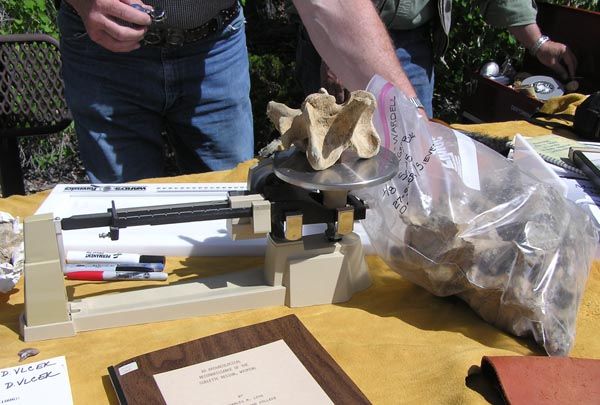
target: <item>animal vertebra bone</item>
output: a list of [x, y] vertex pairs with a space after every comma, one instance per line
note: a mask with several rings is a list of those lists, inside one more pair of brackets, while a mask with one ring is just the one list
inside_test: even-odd
[[336, 103], [334, 96], [328, 94], [326, 90], [321, 89], [319, 93], [310, 94], [302, 104], [301, 109], [292, 109], [283, 104], [271, 101], [267, 108], [267, 114], [276, 128], [282, 135], [280, 139], [281, 148], [287, 149], [293, 144], [298, 148], [306, 152], [307, 158], [312, 168], [316, 170], [323, 170], [333, 165], [347, 148], [353, 148], [361, 158], [370, 158], [378, 153], [380, 145], [380, 139], [372, 123], [372, 118], [376, 105], [375, 97], [367, 91], [358, 91], [352, 92], [348, 101], [340, 105]]

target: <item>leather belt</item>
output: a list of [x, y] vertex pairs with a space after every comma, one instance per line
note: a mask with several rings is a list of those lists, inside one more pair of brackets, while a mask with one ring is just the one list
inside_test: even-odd
[[182, 45], [199, 41], [206, 38], [215, 33], [221, 31], [239, 15], [240, 7], [237, 1], [230, 7], [222, 10], [212, 19], [198, 27], [190, 29], [181, 29], [170, 27], [162, 27], [163, 23], [158, 23], [152, 24], [144, 37], [142, 44], [152, 46], [166, 47], [171, 46], [177, 47]]
[[[153, 21], [145, 35], [142, 41], [142, 45], [161, 47], [176, 47], [202, 40], [213, 34], [221, 31], [239, 15], [240, 9], [238, 1], [235, 1], [232, 6], [222, 10], [213, 18], [205, 23], [195, 28], [189, 29], [183, 29], [164, 26], [164, 22]], [[70, 11], [77, 14], [76, 10], [67, 2], [63, 0], [62, 4]]]

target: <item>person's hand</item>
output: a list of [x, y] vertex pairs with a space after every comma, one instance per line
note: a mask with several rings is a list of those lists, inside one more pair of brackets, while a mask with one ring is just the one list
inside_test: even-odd
[[335, 96], [337, 104], [341, 104], [346, 101], [349, 97], [349, 91], [345, 89], [341, 82], [333, 72], [332, 72], [324, 61], [322, 61], [320, 70], [321, 86], [323, 88], [331, 95]]
[[[140, 42], [151, 22], [151, 18], [147, 14], [132, 7], [131, 4], [135, 3], [144, 4], [140, 2], [132, 0], [69, 0], [68, 2], [73, 6], [83, 21], [90, 39], [107, 49], [114, 52], [128, 52], [136, 49], [140, 47]], [[126, 23], [131, 26], [125, 26], [122, 22]]]
[[575, 77], [575, 73], [577, 66], [577, 59], [570, 49], [564, 44], [552, 41], [549, 40], [543, 44], [536, 53], [535, 55], [539, 61], [559, 74], [563, 80]]

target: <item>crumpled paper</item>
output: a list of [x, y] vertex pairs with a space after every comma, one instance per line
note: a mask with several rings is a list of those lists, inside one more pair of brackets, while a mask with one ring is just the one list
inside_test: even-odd
[[6, 293], [12, 290], [19, 280], [23, 272], [24, 262], [24, 247], [22, 231], [19, 220], [8, 213], [0, 211], [0, 293]]

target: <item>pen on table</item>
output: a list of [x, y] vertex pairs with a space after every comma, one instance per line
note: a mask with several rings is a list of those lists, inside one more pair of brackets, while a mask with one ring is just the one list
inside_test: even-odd
[[66, 263], [117, 263], [121, 264], [144, 263], [160, 263], [165, 264], [165, 256], [151, 255], [143, 255], [132, 253], [117, 253], [94, 251], [68, 251], [66, 255]]
[[96, 272], [105, 271], [120, 272], [124, 271], [133, 272], [162, 272], [164, 269], [164, 265], [157, 263], [120, 264], [113, 264], [109, 263], [105, 264], [94, 263], [82, 264], [76, 264], [68, 263], [64, 265], [63, 273], [70, 273], [80, 271], [98, 271]]
[[159, 281], [163, 281], [167, 280], [167, 273], [147, 272], [127, 272], [105, 271], [77, 271], [64, 274], [67, 279], [75, 280], [96, 281], [125, 280], [138, 281], [138, 280]]

